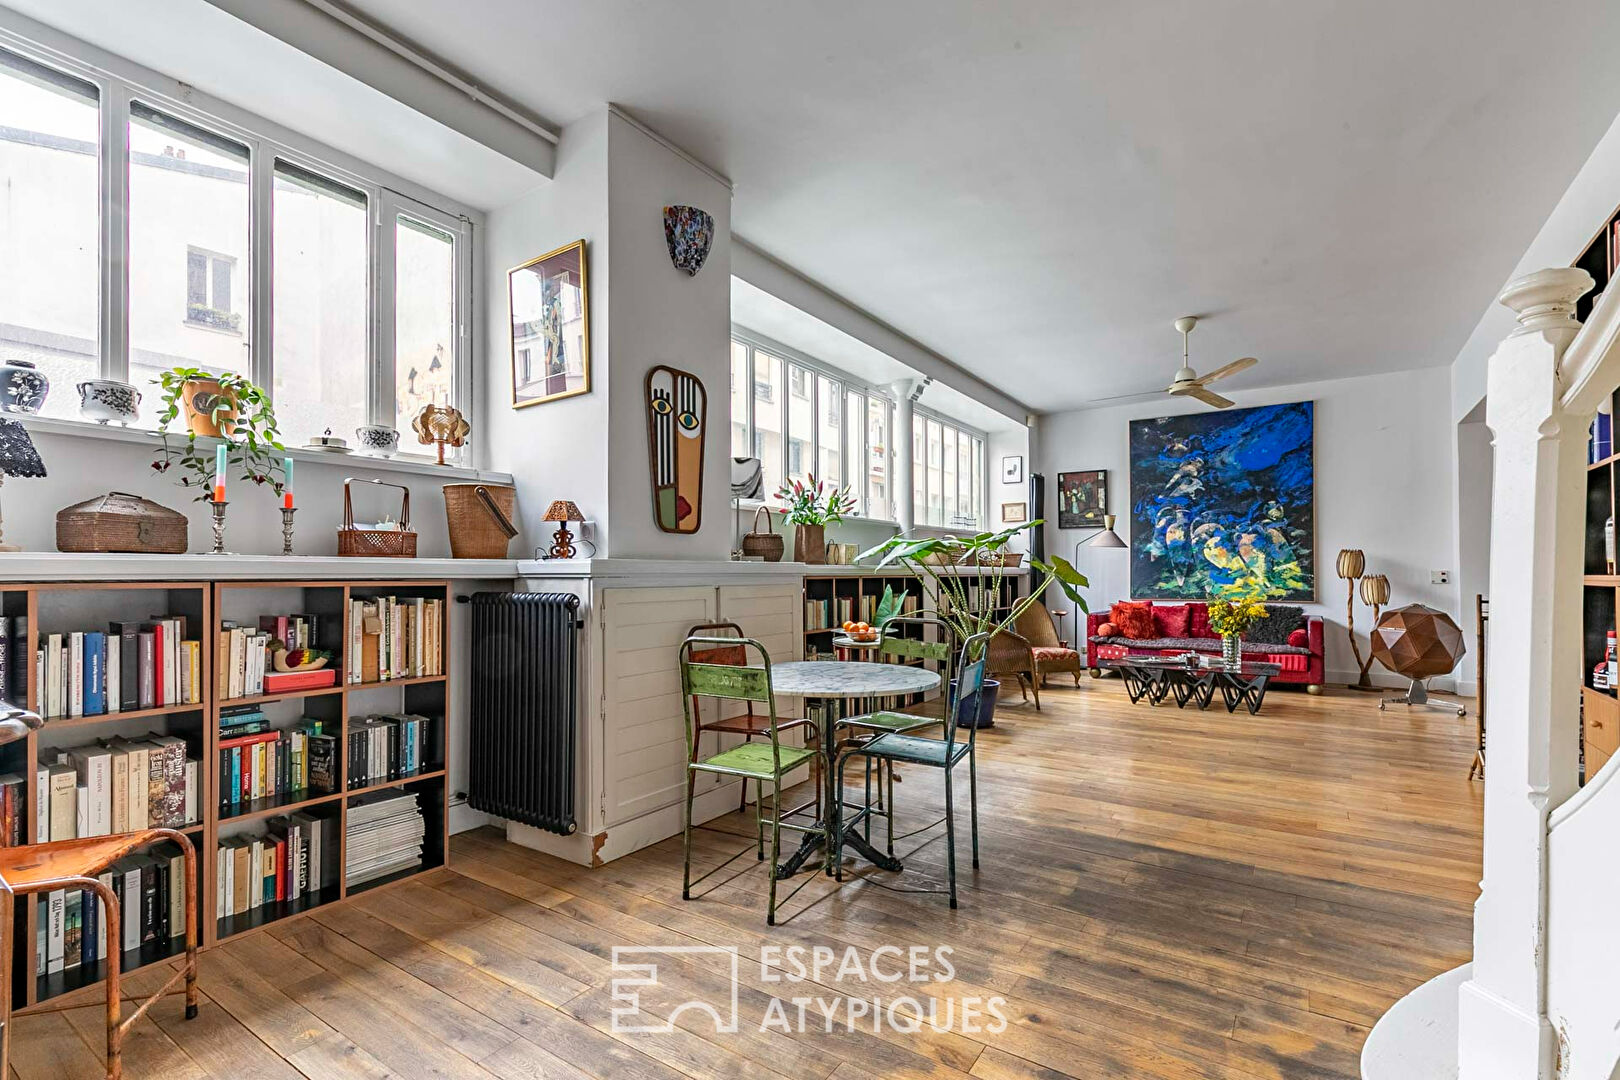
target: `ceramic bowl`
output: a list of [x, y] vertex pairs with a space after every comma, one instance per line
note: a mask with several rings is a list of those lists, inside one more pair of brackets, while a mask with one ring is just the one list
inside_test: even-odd
[[107, 424], [116, 421], [125, 426], [137, 418], [142, 395], [135, 387], [118, 381], [97, 379], [80, 382], [77, 387], [81, 400], [81, 415], [100, 424]]
[[398, 449], [399, 433], [395, 429], [384, 426], [372, 426], [368, 425], [357, 428], [355, 433], [358, 446], [368, 455], [389, 459]]

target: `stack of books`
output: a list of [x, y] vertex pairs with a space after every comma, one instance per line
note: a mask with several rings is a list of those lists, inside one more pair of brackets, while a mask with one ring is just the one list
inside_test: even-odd
[[269, 820], [262, 835], [240, 835], [222, 839], [216, 852], [216, 911], [219, 917], [242, 914], [272, 903], [297, 901], [336, 884], [337, 818], [300, 813]]
[[96, 895], [79, 890], [55, 890], [40, 899], [35, 970], [38, 975], [53, 974], [96, 964], [115, 948], [124, 953], [151, 945], [165, 945], [169, 951], [178, 948], [185, 931], [184, 858], [179, 844], [167, 841], [154, 845], [149, 853], [126, 856], [97, 876], [119, 897], [120, 941], [108, 943], [106, 918]]
[[144, 709], [201, 703], [200, 642], [186, 639], [186, 618], [179, 616], [156, 616], [149, 622], [111, 622], [108, 630], [45, 634], [35, 659], [41, 716], [48, 718], [92, 716]]
[[345, 854], [345, 876], [349, 887], [404, 870], [421, 867], [425, 835], [425, 825], [415, 792], [384, 791], [358, 797], [350, 804], [347, 814]]
[[151, 733], [140, 739], [115, 738], [66, 750], [55, 750], [37, 765], [34, 842], [45, 842], [114, 834], [154, 827], [182, 828], [201, 820], [199, 761], [186, 757], [186, 741], [176, 736]]
[[348, 727], [348, 783], [351, 790], [411, 776], [421, 772], [427, 764], [438, 760], [438, 754], [433, 750], [439, 720], [415, 714], [398, 714], [351, 718]]
[[321, 721], [305, 717], [291, 730], [274, 730], [263, 712], [252, 706], [239, 706], [221, 711], [219, 744], [219, 789], [221, 812], [227, 815], [240, 812], [242, 805], [259, 799], [288, 797], [302, 792], [327, 793], [336, 790], [336, 736], [323, 733]]
[[348, 655], [359, 660], [350, 664], [347, 674], [350, 683], [364, 683], [443, 675], [443, 600], [414, 597], [385, 597], [351, 599], [348, 616]]
[[288, 651], [316, 649], [323, 617], [314, 614], [260, 616], [255, 628], [227, 621], [222, 623], [217, 644], [217, 689], [220, 700], [322, 688], [337, 685], [337, 669], [333, 664], [317, 669], [283, 672], [274, 671], [272, 661], [277, 646]]

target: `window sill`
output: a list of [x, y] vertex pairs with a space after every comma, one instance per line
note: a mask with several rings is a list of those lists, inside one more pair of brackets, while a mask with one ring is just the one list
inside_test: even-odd
[[[735, 509], [745, 513], [752, 514], [762, 507], [781, 518], [777, 511], [779, 505], [768, 501], [747, 499], [735, 501]], [[899, 523], [892, 519], [871, 518], [857, 515], [844, 515], [843, 524], [874, 525], [899, 530]], [[838, 526], [834, 525], [829, 527], [835, 528]]]
[[[512, 474], [489, 471], [458, 465], [439, 466], [429, 457], [418, 455], [397, 455], [389, 460], [356, 452], [346, 455], [288, 447], [282, 453], [300, 464], [308, 462], [335, 466], [351, 462], [351, 467], [374, 471], [428, 475], [443, 478], [511, 484]], [[6, 418], [20, 420], [32, 435], [44, 434], [140, 445], [156, 450], [162, 446], [161, 433], [151, 430], [7, 412]], [[212, 446], [217, 440], [209, 437], [198, 437], [199, 446]], [[179, 444], [185, 441], [184, 431], [170, 434]]]

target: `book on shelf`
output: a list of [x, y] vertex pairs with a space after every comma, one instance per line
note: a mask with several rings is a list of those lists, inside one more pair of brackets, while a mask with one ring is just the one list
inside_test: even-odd
[[307, 614], [262, 615], [253, 626], [223, 622], [216, 642], [216, 695], [223, 700], [336, 686], [337, 670], [335, 666], [289, 672], [274, 671], [273, 661], [277, 648], [289, 651], [318, 648], [324, 616]]
[[27, 689], [28, 643], [28, 621], [26, 616], [0, 616], [0, 700], [21, 706], [26, 704]]
[[347, 675], [349, 683], [367, 683], [443, 675], [443, 600], [418, 597], [351, 598], [347, 619], [347, 649], [350, 656], [357, 659], [348, 666]]
[[357, 797], [351, 802], [347, 813], [344, 852], [346, 882], [350, 887], [404, 870], [419, 868], [422, 864], [426, 831], [416, 792], [383, 791]]
[[[45, 634], [35, 655], [40, 713], [46, 719], [111, 715], [129, 710], [201, 704], [201, 673], [199, 642], [184, 639], [185, 618], [176, 616], [161, 616], [143, 623], [113, 622], [106, 631], [75, 631]], [[8, 648], [19, 648], [19, 640], [0, 632], [0, 640], [9, 640]], [[7, 680], [15, 678], [15, 667]]]
[[299, 813], [268, 820], [260, 833], [238, 835], [221, 839], [216, 853], [215, 908], [219, 918], [247, 913], [268, 904], [300, 900], [336, 883], [337, 817]]
[[439, 723], [437, 719], [415, 714], [395, 714], [351, 718], [348, 727], [348, 787], [354, 789], [406, 778], [419, 774], [439, 759], [434, 747]]
[[335, 741], [322, 733], [322, 722], [305, 717], [295, 729], [283, 730], [270, 729], [262, 713], [237, 711], [227, 716], [222, 714], [218, 755], [220, 808], [223, 814], [240, 813], [243, 804], [266, 798], [284, 798], [302, 793], [321, 794], [333, 792], [330, 764], [317, 760], [318, 755], [311, 752], [313, 746], [325, 746]]
[[[114, 738], [65, 750], [50, 750], [37, 765], [34, 842], [48, 842], [136, 831], [150, 827], [182, 828], [200, 821], [201, 763], [186, 756], [187, 743], [177, 736], [150, 734], [140, 739]], [[7, 797], [0, 787], [0, 836], [22, 837], [26, 831], [19, 812], [6, 819], [2, 808], [27, 803], [23, 786], [16, 785], [16, 795]], [[0, 776], [0, 786], [10, 778]]]
[[97, 877], [110, 887], [118, 900], [120, 931], [117, 939], [109, 942], [109, 922], [98, 895], [85, 889], [57, 890], [40, 897], [40, 932], [36, 960], [36, 975], [54, 974], [99, 963], [115, 945], [123, 953], [153, 944], [177, 948], [185, 933], [185, 859], [179, 844], [163, 840], [146, 853], [124, 856]]

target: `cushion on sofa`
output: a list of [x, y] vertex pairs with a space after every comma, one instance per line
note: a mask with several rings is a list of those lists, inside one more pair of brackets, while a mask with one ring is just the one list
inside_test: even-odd
[[1190, 635], [1190, 606], [1185, 604], [1173, 605], [1158, 604], [1152, 607], [1153, 619], [1157, 636], [1168, 638], [1186, 637]]
[[[1209, 654], [1220, 653], [1222, 646], [1220, 639], [1172, 638], [1132, 639], [1121, 637], [1104, 638], [1096, 635], [1090, 642], [1100, 648], [1123, 648], [1127, 652], [1142, 653], [1166, 651], [1171, 652], [1197, 652]], [[1242, 643], [1242, 654], [1247, 655], [1288, 655], [1292, 654], [1309, 655], [1309, 647], [1256, 642], [1245, 639]]]
[[1288, 644], [1290, 635], [1296, 630], [1304, 627], [1304, 612], [1302, 607], [1286, 605], [1267, 605], [1268, 616], [1255, 622], [1244, 636], [1247, 641], [1280, 645]]
[[1151, 603], [1118, 602], [1111, 606], [1109, 619], [1118, 629], [1121, 636], [1133, 640], [1153, 638], [1157, 635], [1153, 620]]
[[1190, 603], [1189, 608], [1189, 619], [1188, 636], [1201, 639], [1210, 638], [1218, 636], [1210, 629], [1208, 622], [1208, 609], [1206, 603]]
[[1098, 632], [1096, 636], [1106, 638], [1121, 636], [1117, 627], [1111, 622], [1104, 622], [1098, 626]]
[[1308, 646], [1309, 637], [1308, 632], [1305, 628], [1301, 627], [1292, 631], [1289, 635], [1287, 643], [1291, 646], [1299, 648], [1304, 648]]

